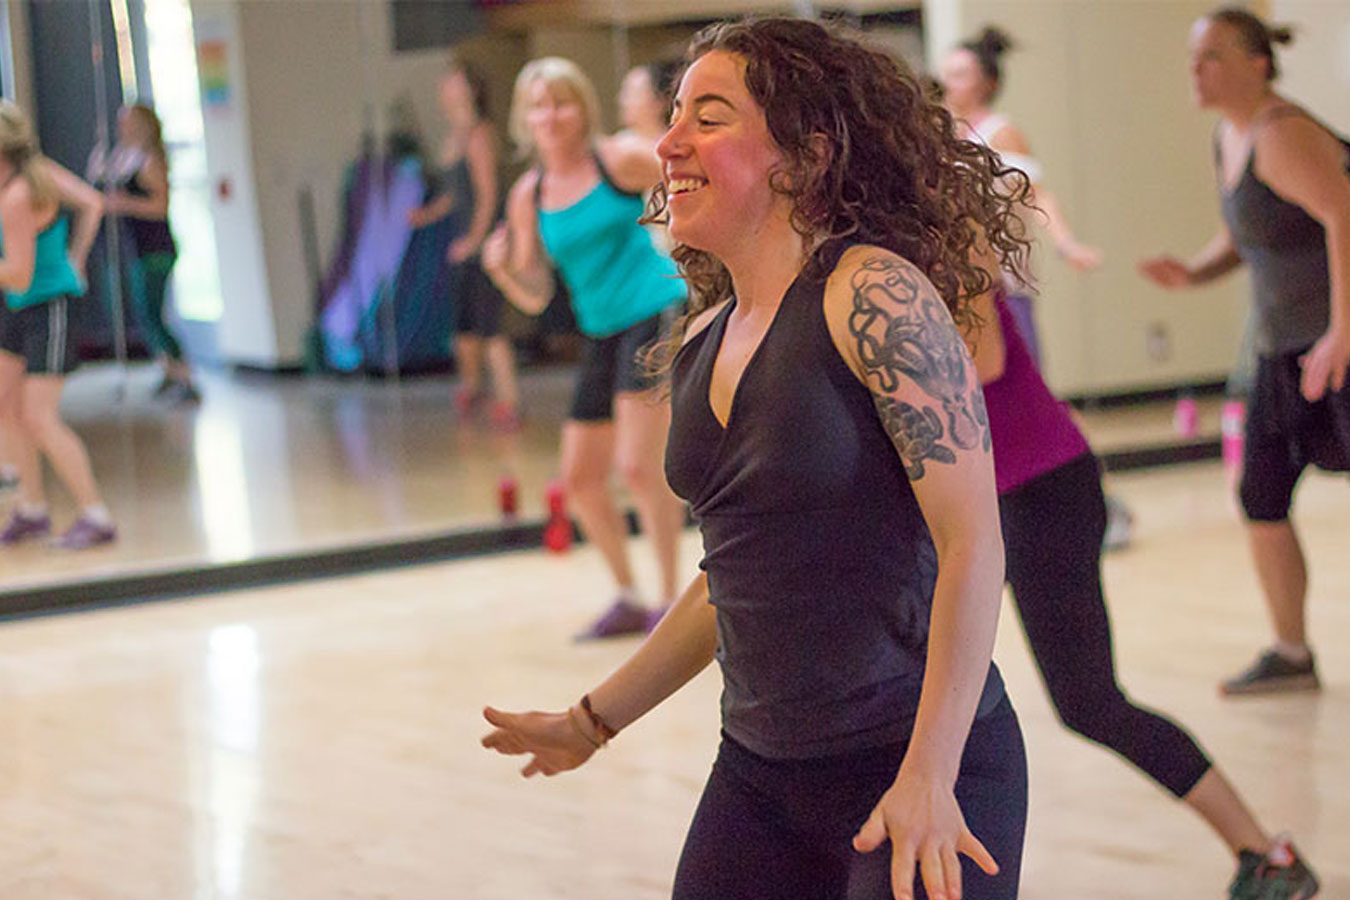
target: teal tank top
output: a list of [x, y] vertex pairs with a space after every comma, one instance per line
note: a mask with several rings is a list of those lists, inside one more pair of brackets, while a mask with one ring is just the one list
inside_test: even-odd
[[[85, 288], [71, 263], [67, 252], [68, 226], [66, 219], [59, 216], [56, 220], [37, 235], [35, 253], [33, 278], [28, 290], [20, 294], [5, 292], [5, 302], [9, 309], [18, 310], [34, 306], [62, 296], [78, 296], [84, 293]], [[0, 253], [3, 253], [3, 234], [0, 232]]]
[[637, 222], [644, 210], [642, 197], [616, 188], [598, 162], [602, 179], [591, 192], [570, 206], [552, 211], [538, 210], [539, 231], [545, 248], [560, 272], [567, 287], [579, 327], [588, 337], [601, 338], [616, 334], [683, 301], [688, 293], [673, 260], [657, 251], [648, 232]]

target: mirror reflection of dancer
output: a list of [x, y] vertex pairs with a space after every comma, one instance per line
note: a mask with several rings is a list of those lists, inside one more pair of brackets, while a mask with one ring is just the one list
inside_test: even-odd
[[489, 415], [494, 426], [511, 431], [519, 427], [519, 397], [512, 346], [501, 330], [501, 315], [505, 300], [483, 270], [480, 251], [499, 214], [498, 145], [487, 107], [487, 86], [480, 73], [452, 57], [437, 85], [439, 105], [448, 127], [432, 177], [429, 202], [409, 213], [410, 224], [419, 229], [449, 216], [455, 217], [454, 236], [446, 254], [452, 276], [449, 283], [457, 309], [454, 348], [460, 382], [453, 401], [460, 416], [469, 416], [484, 395], [480, 384], [485, 361], [491, 376], [492, 398]]
[[118, 141], [105, 161], [96, 150], [90, 161], [88, 175], [97, 187], [109, 182], [114, 186], [105, 203], [105, 214], [119, 216], [127, 225], [132, 241], [125, 264], [131, 309], [139, 330], [163, 367], [163, 378], [154, 395], [174, 404], [189, 404], [201, 401], [181, 345], [165, 321], [165, 302], [172, 270], [177, 260], [177, 247], [168, 221], [170, 192], [168, 161], [160, 120], [150, 107], [138, 104], [121, 108], [117, 119]]
[[1350, 354], [1350, 145], [1272, 88], [1278, 74], [1273, 45], [1289, 41], [1288, 30], [1271, 28], [1248, 11], [1227, 7], [1197, 21], [1190, 35], [1192, 84], [1198, 105], [1221, 113], [1214, 139], [1224, 226], [1203, 250], [1187, 263], [1167, 255], [1143, 261], [1140, 267], [1145, 277], [1166, 288], [1183, 288], [1207, 284], [1246, 263], [1252, 277], [1257, 364], [1246, 424], [1240, 495], [1250, 548], [1275, 634], [1275, 643], [1247, 669], [1222, 683], [1221, 691], [1228, 695], [1319, 689], [1320, 684], [1306, 634], [1305, 605], [1308, 578], [1305, 557], [1289, 517], [1294, 489], [1308, 464], [1332, 471], [1350, 471], [1350, 392], [1345, 383]]
[[[1085, 272], [1097, 268], [1102, 262], [1101, 252], [1078, 241], [1067, 221], [1056, 195], [1044, 184], [1042, 163], [1034, 155], [1025, 136], [1005, 115], [992, 109], [1002, 86], [1002, 56], [1014, 47], [1010, 38], [996, 27], [986, 27], [976, 38], [962, 43], [950, 52], [941, 64], [940, 79], [944, 104], [964, 126], [963, 136], [979, 141], [999, 153], [1005, 163], [1026, 173], [1033, 183], [1033, 201], [1040, 212], [1057, 253], [1076, 271]], [[1040, 339], [1035, 319], [1035, 288], [1025, 280], [1004, 272], [1006, 302], [1036, 366], [1041, 367]], [[1117, 498], [1107, 495], [1108, 525], [1104, 538], [1108, 550], [1128, 545], [1132, 529], [1132, 514]]]
[[[76, 550], [108, 543], [116, 538], [116, 530], [99, 492], [84, 443], [61, 419], [59, 406], [66, 375], [76, 367], [67, 318], [71, 301], [84, 293], [83, 270], [99, 226], [103, 200], [95, 189], [41, 154], [29, 119], [13, 102], [0, 100], [0, 289], [5, 295], [0, 307], [0, 439], [19, 474], [19, 500], [0, 536], [0, 544], [12, 544], [49, 536], [52, 525], [44, 491], [39, 451], [80, 506], [77, 520], [53, 544], [58, 548]], [[67, 248], [68, 224], [60, 215], [62, 205], [77, 211], [74, 237]]]
[[714, 25], [693, 40], [671, 127], [659, 146], [666, 178], [657, 196], [693, 294], [682, 345], [673, 357], [671, 434], [667, 468], [672, 484], [695, 506], [704, 538], [703, 570], [635, 655], [567, 712], [484, 713], [496, 728], [483, 742], [499, 752], [532, 755], [523, 774], [553, 774], [582, 765], [604, 741], [645, 714], [717, 658], [723, 670], [723, 739], [675, 875], [675, 900], [843, 898], [866, 900], [920, 896], [981, 900], [1016, 897], [1025, 820], [1025, 761], [1018, 722], [990, 659], [1003, 575], [992, 456], [979, 381], [955, 323], [968, 319], [967, 297], [990, 287], [990, 277], [967, 259], [975, 228], [982, 227], [1007, 258], [1026, 254], [992, 152], [957, 138], [952, 121], [896, 60], [830, 28], [797, 18]]
[[[598, 137], [599, 106], [593, 86], [573, 62], [547, 57], [528, 63], [516, 79], [510, 127], [517, 145], [537, 164], [516, 182], [507, 201], [507, 224], [489, 239], [483, 250], [484, 267], [507, 298], [528, 314], [541, 313], [553, 295], [552, 264], [561, 273], [586, 342], [572, 406], [562, 434], [562, 470], [569, 503], [587, 537], [602, 553], [615, 580], [617, 595], [608, 609], [578, 637], [596, 638], [647, 631], [676, 595], [677, 542], [684, 511], [666, 483], [662, 463], [670, 411], [640, 359], [641, 351], [661, 336], [663, 315], [683, 302], [687, 293], [672, 262], [657, 251], [642, 224], [642, 191], [661, 180], [651, 143], [633, 136]], [[627, 527], [608, 486], [615, 469], [621, 475], [655, 551], [661, 578], [660, 607], [651, 611], [639, 601], [626, 547]]]
[[1008, 582], [1035, 660], [1061, 722], [1073, 732], [1113, 750], [1202, 816], [1237, 857], [1237, 870], [1230, 886], [1230, 897], [1251, 900], [1286, 900], [1316, 896], [1318, 881], [1287, 839], [1273, 838], [1259, 825], [1235, 790], [1190, 735], [1164, 716], [1136, 705], [1119, 687], [1114, 666], [1111, 629], [1101, 583], [1101, 556], [1107, 519], [1099, 465], [1065, 406], [1056, 401], [1042, 379], [999, 284], [994, 296], [983, 295], [975, 306], [983, 325], [970, 341], [975, 363], [984, 386], [997, 476]]

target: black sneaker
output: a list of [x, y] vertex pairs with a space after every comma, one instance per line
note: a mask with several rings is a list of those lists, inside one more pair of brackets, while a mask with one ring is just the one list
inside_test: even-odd
[[1280, 692], [1319, 691], [1321, 686], [1315, 667], [1315, 660], [1311, 654], [1306, 661], [1292, 662], [1273, 649], [1266, 651], [1248, 668], [1239, 674], [1223, 682], [1220, 686], [1220, 693], [1226, 696], [1263, 694]]
[[1269, 854], [1264, 856], [1249, 850], [1240, 851], [1238, 869], [1229, 887], [1229, 900], [1310, 900], [1318, 894], [1319, 884], [1314, 873], [1298, 855], [1293, 845], [1286, 840], [1279, 840]]

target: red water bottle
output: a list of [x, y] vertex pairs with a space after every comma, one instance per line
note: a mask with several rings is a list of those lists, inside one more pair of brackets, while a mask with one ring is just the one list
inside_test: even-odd
[[546, 504], [548, 511], [548, 519], [544, 529], [543, 538], [545, 547], [555, 553], [562, 553], [569, 549], [572, 541], [572, 525], [567, 515], [565, 505], [565, 491], [561, 481], [555, 480], [549, 483], [546, 493]]
[[514, 477], [508, 475], [500, 479], [498, 489], [499, 508], [503, 518], [514, 518], [518, 511], [518, 486]]

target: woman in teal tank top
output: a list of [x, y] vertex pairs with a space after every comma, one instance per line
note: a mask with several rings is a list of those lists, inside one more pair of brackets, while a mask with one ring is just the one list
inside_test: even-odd
[[[114, 540], [116, 532], [100, 495], [83, 441], [60, 419], [59, 405], [66, 374], [74, 367], [66, 312], [71, 299], [83, 293], [83, 266], [99, 224], [103, 202], [96, 191], [71, 173], [40, 155], [30, 122], [17, 105], [0, 100], [0, 289], [5, 295], [0, 307], [0, 446], [19, 474], [19, 501], [7, 525], [0, 532], [0, 547], [47, 536], [52, 528], [43, 488], [39, 450], [75, 498], [81, 512], [73, 525], [55, 543], [64, 549], [82, 549]], [[67, 248], [67, 224], [59, 215], [62, 204], [77, 209], [75, 239]]]
[[[643, 213], [642, 191], [660, 182], [659, 164], [650, 143], [633, 135], [598, 137], [599, 105], [593, 85], [571, 61], [546, 57], [527, 64], [516, 80], [510, 119], [513, 140], [536, 165], [515, 183], [507, 200], [507, 222], [483, 246], [484, 267], [509, 300], [527, 314], [541, 313], [553, 295], [553, 268], [566, 284], [586, 346], [571, 411], [562, 433], [562, 470], [567, 492], [583, 531], [602, 553], [616, 582], [616, 596], [607, 610], [579, 637], [600, 637], [645, 631], [676, 595], [676, 548], [683, 508], [664, 480], [663, 459], [670, 409], [646, 374], [639, 353], [660, 336], [662, 315], [682, 303], [687, 293], [672, 261], [658, 252], [639, 219]], [[613, 471], [621, 473], [653, 545], [661, 572], [660, 606], [651, 611], [639, 601], [625, 544], [626, 528], [608, 485]]]

